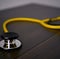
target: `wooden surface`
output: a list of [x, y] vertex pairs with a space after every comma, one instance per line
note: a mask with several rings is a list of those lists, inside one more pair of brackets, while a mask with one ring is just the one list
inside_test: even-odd
[[[53, 30], [45, 28], [44, 27], [40, 25], [35, 23], [21, 22], [14, 22], [12, 23], [7, 26], [10, 32], [15, 32], [19, 34], [19, 40], [23, 41], [22, 42], [22, 47], [21, 47], [18, 49], [13, 50], [9, 51], [5, 51], [2, 49], [0, 49], [0, 59], [60, 59], [60, 32], [59, 34], [60, 30]], [[20, 7], [17, 7], [12, 9], [1, 11], [0, 12], [0, 36], [3, 32], [2, 28], [2, 24], [6, 19], [10, 18], [19, 17], [28, 17], [42, 19], [49, 17], [50, 18], [60, 16], [60, 9], [58, 8], [49, 7], [40, 5], [32, 4], [29, 5]]]

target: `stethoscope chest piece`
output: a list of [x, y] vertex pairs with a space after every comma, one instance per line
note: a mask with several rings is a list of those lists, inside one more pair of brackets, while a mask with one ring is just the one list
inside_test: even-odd
[[13, 32], [6, 32], [8, 33], [3, 33], [5, 34], [1, 35], [2, 40], [0, 42], [0, 47], [4, 49], [5, 50], [15, 49], [20, 47], [21, 45], [21, 41], [18, 40], [18, 34]]

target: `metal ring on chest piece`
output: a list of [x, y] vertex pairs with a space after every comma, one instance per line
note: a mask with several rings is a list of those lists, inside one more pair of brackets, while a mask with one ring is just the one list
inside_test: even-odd
[[20, 47], [21, 45], [21, 41], [20, 41], [17, 39], [18, 37], [17, 33], [11, 32], [7, 32], [9, 33], [5, 33], [1, 36], [2, 40], [0, 42], [0, 47], [4, 49], [4, 50], [15, 49]]

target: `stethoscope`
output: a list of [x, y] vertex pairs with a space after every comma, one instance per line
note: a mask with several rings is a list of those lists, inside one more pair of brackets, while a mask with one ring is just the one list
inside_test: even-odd
[[47, 24], [51, 21], [56, 21], [60, 20], [60, 17], [52, 18], [47, 18], [42, 20], [34, 18], [26, 18], [22, 17], [24, 18], [13, 18], [6, 20], [3, 24], [4, 35], [3, 33], [1, 36], [2, 40], [0, 42], [0, 47], [4, 49], [4, 50], [8, 50], [15, 49], [21, 47], [22, 44], [20, 40], [18, 40], [19, 35], [17, 33], [11, 32], [8, 31], [7, 26], [9, 23], [18, 21], [29, 22], [37, 23], [43, 26], [44, 27], [51, 29], [60, 29], [60, 25], [53, 25]]

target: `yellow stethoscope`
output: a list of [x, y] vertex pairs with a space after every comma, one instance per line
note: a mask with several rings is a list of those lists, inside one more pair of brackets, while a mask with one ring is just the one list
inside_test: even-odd
[[57, 26], [48, 24], [46, 23], [50, 21], [50, 20], [55, 21], [60, 20], [60, 17], [55, 17], [57, 18], [51, 18], [53, 19], [47, 18], [43, 20], [32, 18], [14, 18], [6, 20], [3, 24], [3, 28], [4, 32], [8, 32], [8, 30], [6, 26], [8, 25], [6, 24], [10, 24], [9, 23], [14, 21], [16, 22], [17, 21], [30, 22], [34, 22], [40, 24], [44, 27], [52, 29], [60, 29], [60, 25]]
[[55, 17], [57, 18], [50, 18], [52, 19], [48, 18], [47, 18], [43, 20], [32, 18], [13, 18], [6, 20], [3, 24], [3, 26], [4, 34], [1, 36], [3, 40], [1, 41], [0, 42], [1, 43], [3, 44], [0, 44], [0, 47], [4, 49], [4, 50], [15, 49], [21, 46], [21, 42], [17, 39], [18, 37], [17, 33], [11, 32], [8, 31], [7, 26], [9, 23], [19, 21], [28, 22], [32, 22], [37, 23], [43, 26], [44, 27], [51, 29], [60, 29], [60, 25], [51, 25], [47, 23], [51, 20], [52, 21], [56, 21], [60, 20], [60, 17]]

